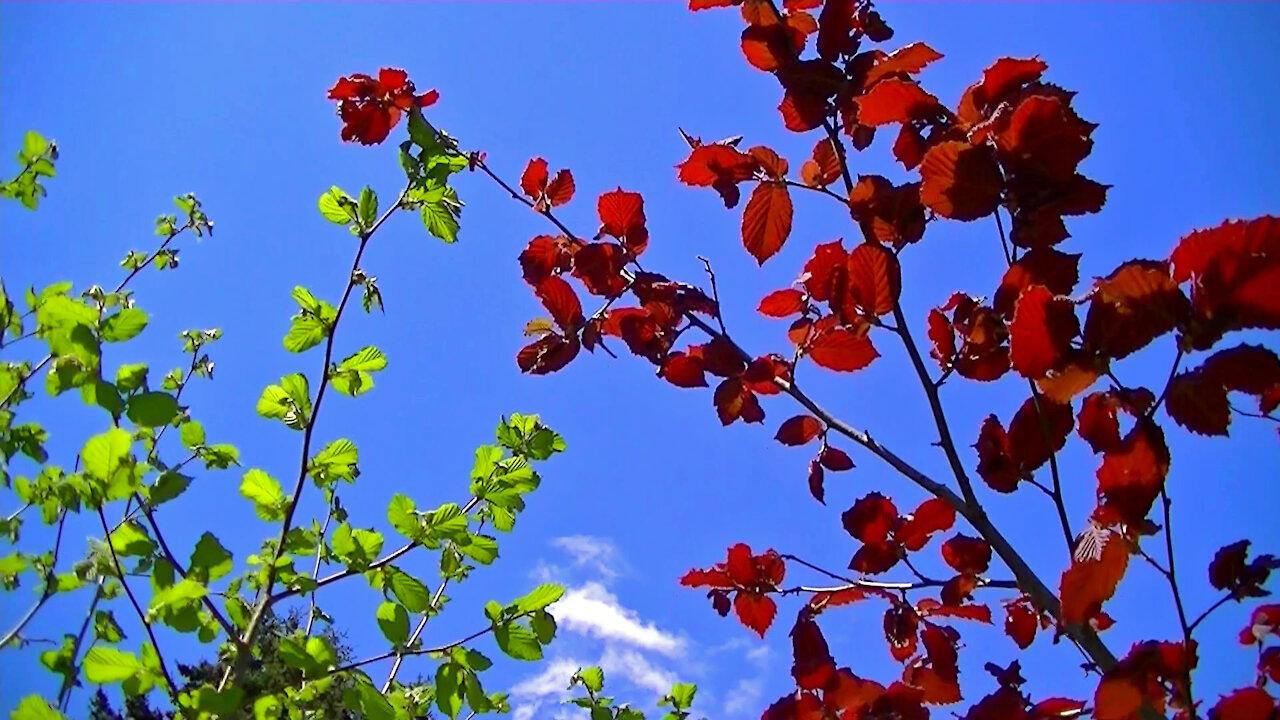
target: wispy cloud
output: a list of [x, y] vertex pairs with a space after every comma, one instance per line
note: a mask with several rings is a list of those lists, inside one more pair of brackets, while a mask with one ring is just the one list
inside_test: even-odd
[[571, 631], [594, 636], [606, 641], [616, 641], [673, 656], [681, 653], [685, 644], [683, 640], [658, 628], [655, 624], [642, 621], [637, 613], [620, 605], [617, 598], [598, 582], [589, 582], [582, 586], [570, 589], [563, 598], [550, 608], [560, 625]]
[[621, 557], [613, 543], [605, 538], [582, 535], [576, 535], [556, 538], [551, 541], [552, 545], [568, 554], [576, 567], [582, 567], [594, 571], [606, 580], [613, 580], [624, 568]]
[[644, 688], [660, 696], [669, 692], [671, 687], [677, 680], [674, 674], [651, 663], [639, 652], [632, 650], [621, 650], [608, 646], [599, 664], [608, 677], [621, 677], [634, 686]]
[[739, 681], [735, 688], [727, 693], [724, 708], [725, 716], [732, 716], [759, 711], [761, 704], [761, 698], [763, 691], [763, 683], [760, 678], [754, 679], [743, 679]]

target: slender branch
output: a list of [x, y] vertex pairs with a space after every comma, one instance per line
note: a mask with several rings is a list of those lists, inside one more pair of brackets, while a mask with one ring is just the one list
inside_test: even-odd
[[819, 187], [807, 185], [803, 183], [788, 180], [784, 180], [785, 185], [789, 187], [793, 187], [818, 193], [835, 199], [847, 208], [848, 204], [848, 199], [839, 195], [826, 187]]
[[122, 587], [135, 610], [149, 638], [157, 657], [157, 661], [165, 680], [169, 696], [176, 704], [177, 688], [168, 670], [159, 644], [150, 621], [130, 588], [116, 552], [112, 543], [106, 519], [101, 506], [98, 506], [97, 511], [105, 537], [105, 543], [110, 552], [114, 567], [119, 578]]
[[1203, 621], [1212, 613], [1227, 602], [1237, 598], [1233, 595], [1229, 593], [1222, 597], [1193, 620], [1188, 626], [1188, 631], [1193, 632], [1199, 625]]
[[[794, 555], [780, 553], [779, 557], [799, 564], [833, 579], [843, 581], [844, 585], [833, 587], [821, 587], [801, 586], [777, 591], [781, 594], [793, 594], [799, 592], [833, 592], [857, 588], [864, 589], [903, 591], [945, 586], [946, 581], [922, 577], [917, 582], [889, 582], [850, 578], [834, 573]], [[997, 580], [981, 579], [978, 587], [987, 587], [1009, 589], [1018, 589], [1017, 581], [1010, 580]]]
[[[276, 579], [279, 558], [283, 555], [287, 535], [292, 526], [305, 484], [310, 456], [311, 445], [318, 415], [330, 381], [329, 369], [331, 365], [337, 329], [356, 283], [354, 278], [366, 248], [373, 235], [400, 206], [406, 195], [407, 189], [400, 192], [396, 200], [382, 215], [369, 230], [361, 234], [359, 245], [347, 277], [345, 288], [326, 339], [323, 365], [316, 396], [304, 431], [300, 467], [291, 498], [283, 519], [282, 526], [261, 592], [261, 597], [242, 637], [244, 645], [251, 645], [261, 622], [272, 601], [271, 593]], [[234, 667], [229, 669], [219, 686], [224, 688], [229, 677], [242, 671], [245, 665], [244, 653], [240, 653]]]
[[1165, 400], [1176, 376], [1179, 366], [1184, 354], [1182, 349], [1178, 348], [1164, 387], [1159, 397], [1149, 410], [1147, 416], [1153, 418], [1157, 410]]
[[[444, 577], [439, 585], [422, 617], [408, 639], [406, 645], [412, 645], [418, 641], [432, 614], [438, 611], [438, 606], [450, 581], [450, 577]], [[392, 667], [381, 689], [382, 694], [388, 693], [402, 665], [406, 655], [419, 653], [398, 652]], [[473, 497], [461, 514], [465, 517], [472, 507], [478, 502], [478, 498]], [[479, 523], [477, 533], [483, 528], [484, 520]], [[465, 642], [472, 638], [466, 638], [458, 643]]]
[[847, 195], [851, 193], [854, 186], [848, 164], [846, 150], [835, 128], [830, 121], [824, 118], [823, 123], [823, 127], [826, 132], [838, 158], [843, 181], [846, 189], [846, 196], [843, 200], [847, 204]]
[[[170, 564], [183, 578], [187, 578], [188, 572], [181, 562], [170, 549], [152, 512], [139, 496], [138, 502], [149, 525], [163, 553]], [[234, 644], [242, 646], [240, 639], [234, 627], [223, 615], [210, 595], [206, 593], [202, 598], [202, 603]]]
[[104, 578], [99, 577], [93, 597], [77, 634], [73, 642], [71, 656], [72, 660], [71, 667], [73, 672], [67, 674], [60, 688], [57, 700], [59, 710], [65, 713], [70, 699], [70, 693], [76, 685], [77, 668], [79, 651], [89, 626], [95, 615], [97, 607], [103, 596]]
[[[445, 645], [414, 650], [391, 651], [367, 658], [340, 667], [329, 674], [336, 674], [395, 657], [426, 655], [446, 652], [485, 635], [493, 631], [495, 626], [491, 625]], [[514, 620], [531, 615], [532, 611], [515, 615], [510, 619]], [[384, 688], [383, 693], [388, 691]]]
[[1027, 380], [1041, 433], [1049, 452], [1049, 460], [1052, 482], [1052, 491], [1048, 494], [1053, 501], [1058, 517], [1066, 544], [1068, 555], [1073, 553], [1075, 544], [1074, 537], [1066, 510], [1056, 453], [1053, 447], [1048, 421], [1041, 404], [1041, 394], [1033, 381]]
[[4, 637], [0, 639], [0, 649], [6, 647], [10, 642], [14, 641], [51, 597], [56, 593], [55, 569], [60, 550], [67, 513], [64, 509], [59, 518], [58, 527], [51, 561], [45, 571], [44, 587], [39, 598], [28, 611]]
[[716, 276], [708, 259], [700, 255], [696, 257], [702, 262], [709, 277], [714, 300], [716, 307], [716, 319], [722, 334], [728, 335], [723, 318], [723, 309], [719, 297]]
[[[1056, 596], [992, 523], [978, 503], [971, 504], [946, 485], [930, 477], [876, 441], [866, 432], [855, 428], [826, 411], [804, 393], [795, 383], [776, 377], [774, 383], [832, 429], [870, 451], [916, 485], [945, 501], [967, 520], [977, 533], [991, 545], [994, 552], [1012, 571], [1019, 587], [1030, 596], [1036, 605], [1057, 618], [1061, 617], [1060, 604]], [[1091, 627], [1081, 624], [1067, 626], [1066, 630], [1099, 669], [1105, 671], [1115, 666], [1117, 660]], [[753, 358], [735, 343], [694, 313], [689, 312], [684, 314], [687, 322], [713, 338], [723, 338], [745, 361], [750, 362]], [[531, 207], [532, 203], [517, 193], [481, 161], [475, 165], [515, 199]], [[541, 213], [572, 239], [573, 234], [547, 209]], [[952, 446], [953, 470], [959, 468], [958, 478], [968, 480]], [[905, 332], [906, 325], [900, 308], [896, 308], [898, 332]], [[837, 143], [847, 186], [853, 186], [843, 161], [843, 148]], [[928, 380], [926, 371], [923, 376], [928, 387], [927, 393], [936, 401], [936, 389]], [[915, 356], [918, 374], [924, 370], [917, 350]], [[907, 343], [909, 350], [914, 347], [914, 343]], [[828, 126], [829, 134], [835, 129]]]
[[33, 505], [32, 501], [28, 501], [23, 505], [6, 517], [6, 523], [11, 523]]
[[[1172, 533], [1171, 518], [1171, 501], [1166, 488], [1161, 488], [1161, 496], [1163, 509], [1165, 545], [1168, 568], [1167, 579], [1175, 604], [1184, 640], [1184, 652], [1190, 652], [1190, 645], [1192, 637], [1191, 627], [1188, 622], [1177, 579]], [[1187, 707], [1195, 708], [1193, 699], [1190, 668], [1188, 666], [1184, 674]], [[1176, 372], [1177, 360], [1174, 364]]]
[[[310, 576], [313, 581], [317, 579], [321, 564], [323, 552], [325, 545], [325, 538], [333, 516], [333, 507], [331, 503], [321, 530], [317, 538], [315, 562]], [[316, 596], [317, 585], [310, 594], [310, 602], [305, 632], [305, 636], [309, 637], [312, 631], [317, 607]]]

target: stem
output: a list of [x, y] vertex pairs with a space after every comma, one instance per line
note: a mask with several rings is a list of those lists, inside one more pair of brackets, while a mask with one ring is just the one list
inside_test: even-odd
[[44, 580], [45, 585], [40, 597], [14, 627], [0, 639], [0, 649], [2, 649], [17, 638], [21, 632], [31, 621], [48, 600], [56, 593], [55, 574], [54, 570], [57, 562], [67, 513], [64, 509], [60, 516], [51, 562], [46, 570]]
[[1230, 600], [1235, 599], [1233, 595], [1229, 593], [1215, 602], [1215, 603], [1204, 611], [1194, 620], [1188, 626], [1188, 631], [1193, 632], [1203, 620], [1204, 620], [1213, 612]]
[[[317, 579], [322, 559], [322, 551], [325, 545], [325, 537], [333, 516], [333, 508], [331, 504], [325, 520], [317, 539], [315, 563], [310, 577], [313, 581]], [[316, 603], [316, 592], [318, 585], [310, 593], [310, 603], [305, 631], [305, 636], [310, 637], [315, 619]]]
[[[322, 371], [316, 396], [304, 432], [299, 472], [290, 501], [285, 513], [282, 526], [268, 571], [266, 581], [260, 590], [260, 598], [241, 638], [243, 646], [251, 647], [259, 627], [273, 600], [271, 593], [276, 579], [278, 561], [284, 551], [286, 537], [291, 528], [305, 485], [310, 455], [311, 444], [318, 416], [330, 379], [329, 369], [331, 365], [337, 329], [356, 283], [354, 279], [364, 252], [371, 238], [377, 231], [401, 205], [405, 198], [408, 187], [399, 193], [395, 202], [383, 213], [369, 230], [361, 234], [359, 245], [348, 274], [344, 290], [326, 339]], [[225, 671], [218, 687], [219, 691], [225, 688], [229, 680], [240, 675], [247, 667], [247, 652], [237, 653], [236, 662]]]
[[789, 180], [783, 180], [786, 186], [810, 191], [825, 195], [835, 199], [847, 208], [848, 204], [848, 199], [840, 196], [826, 187], [816, 187]]
[[[1183, 652], [1189, 652], [1192, 634], [1191, 627], [1188, 622], [1177, 580], [1172, 534], [1171, 519], [1171, 500], [1166, 489], [1162, 488], [1161, 493], [1164, 521], [1164, 530], [1168, 569], [1167, 576], [1168, 583], [1174, 600], [1184, 640]], [[1190, 668], [1184, 674], [1187, 707], [1192, 708], [1196, 707], [1193, 699]], [[1177, 362], [1175, 361], [1174, 366], [1176, 371]]]
[[[104, 580], [100, 577], [95, 588], [95, 592], [80, 628], [73, 643], [72, 650], [72, 669], [76, 670], [79, 651], [90, 624], [95, 615], [96, 609], [103, 595]], [[77, 684], [74, 675], [78, 675], [78, 671], [65, 677], [58, 696], [58, 709], [65, 713], [70, 699], [71, 692]]]
[[110, 533], [102, 506], [98, 506], [97, 511], [105, 537], [105, 543], [110, 552], [114, 567], [119, 578], [122, 587], [135, 610], [150, 640], [152, 646], [156, 653], [158, 663], [167, 686], [168, 694], [175, 704], [177, 700], [177, 688], [168, 670], [159, 644], [153, 630], [152, 625], [128, 584], [114, 547], [111, 543]]
[[827, 134], [832, 144], [836, 154], [839, 160], [842, 177], [846, 190], [846, 197], [841, 200], [848, 204], [847, 194], [851, 194], [854, 186], [848, 166], [846, 151], [835, 128], [828, 119], [824, 118], [823, 123], [823, 127]]

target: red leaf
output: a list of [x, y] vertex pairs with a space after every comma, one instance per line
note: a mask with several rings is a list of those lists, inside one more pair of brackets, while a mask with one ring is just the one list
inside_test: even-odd
[[944, 370], [950, 367], [956, 353], [955, 336], [949, 320], [940, 310], [935, 308], [930, 310], [928, 317], [928, 328], [927, 335], [932, 344], [930, 354]]
[[835, 676], [836, 668], [828, 646], [817, 623], [802, 613], [790, 632], [792, 641], [794, 662], [791, 673], [798, 687], [803, 690], [822, 690]]
[[1019, 464], [1021, 474], [1028, 474], [1048, 462], [1050, 455], [1062, 449], [1074, 425], [1074, 418], [1070, 405], [1056, 403], [1042, 396], [1037, 403], [1034, 397], [1026, 400], [1015, 414], [1009, 426], [1009, 438], [1013, 448], [1014, 457]]
[[1007, 635], [1014, 640], [1020, 649], [1025, 649], [1031, 645], [1034, 640], [1039, 624], [1038, 614], [1030, 608], [1029, 603], [1017, 602], [1005, 605], [1007, 614], [1004, 628]]
[[1063, 253], [1050, 247], [1032, 249], [1011, 265], [1004, 275], [993, 299], [993, 308], [1006, 317], [1012, 318], [1016, 301], [1024, 288], [1033, 284], [1046, 286], [1053, 295], [1070, 295], [1078, 281], [1078, 266], [1081, 255]]
[[531, 198], [536, 199], [541, 196], [548, 183], [548, 164], [546, 160], [539, 157], [530, 160], [520, 179], [521, 189]]
[[824, 136], [814, 147], [811, 159], [803, 164], [801, 170], [801, 178], [804, 183], [813, 187], [825, 187], [833, 183], [840, 178], [842, 173], [839, 155], [830, 138]]
[[1127, 568], [1129, 557], [1129, 552], [1124, 539], [1114, 534], [1108, 534], [1096, 558], [1090, 557], [1081, 558], [1078, 549], [1070, 567], [1062, 574], [1060, 590], [1062, 621], [1068, 624], [1082, 624], [1101, 611], [1101, 604], [1112, 597]]
[[1017, 302], [1012, 321], [1009, 326], [1010, 340], [1010, 360], [1013, 368], [1028, 379], [1038, 379], [1057, 367], [1070, 349], [1070, 342], [1080, 330], [1072, 302], [1068, 299], [1055, 297], [1049, 289], [1041, 285], [1028, 285], [1022, 292]]
[[1071, 718], [1079, 716], [1084, 710], [1086, 703], [1082, 701], [1066, 698], [1049, 698], [1038, 703], [1033, 707], [1029, 716], [1029, 720], [1060, 720], [1064, 718]]
[[744, 247], [761, 264], [780, 250], [791, 230], [793, 209], [787, 186], [774, 182], [761, 182], [753, 191], [744, 211], [742, 219], [742, 235]]
[[825, 474], [822, 466], [817, 459], [810, 461], [808, 473], [808, 485], [812, 496], [819, 502], [825, 505], [825, 497], [824, 482]]
[[546, 278], [554, 273], [567, 271], [571, 265], [573, 254], [567, 247], [568, 241], [563, 237], [539, 236], [532, 239], [529, 244], [519, 257], [524, 279], [535, 288]]
[[946, 617], [962, 619], [988, 624], [992, 624], [991, 612], [989, 607], [980, 604], [966, 605], [953, 605], [939, 604], [931, 598], [925, 598], [918, 603], [917, 610], [923, 613], [927, 612], [930, 617]]
[[840, 239], [832, 242], [816, 245], [812, 258], [804, 265], [801, 278], [806, 289], [813, 300], [821, 302], [826, 302], [843, 296], [847, 283], [847, 254]]
[[868, 327], [864, 326], [856, 330], [839, 327], [824, 332], [813, 341], [809, 351], [809, 356], [818, 366], [837, 371], [851, 372], [867, 367], [878, 355], [867, 334]]
[[1109, 393], [1091, 393], [1082, 404], [1078, 420], [1078, 433], [1091, 447], [1095, 454], [1109, 450], [1119, 445], [1120, 439], [1116, 405]]
[[721, 569], [712, 569], [708, 570], [690, 569], [680, 580], [680, 585], [694, 588], [701, 587], [732, 588], [734, 585], [727, 572]]
[[1271, 681], [1276, 683], [1280, 683], [1280, 646], [1273, 646], [1264, 650], [1259, 657], [1258, 666], [1259, 675], [1265, 677]]
[[752, 157], [726, 145], [710, 144], [693, 148], [690, 157], [678, 166], [680, 180], [687, 185], [713, 187], [720, 193], [727, 207], [735, 206], [739, 198], [738, 183], [752, 178], [757, 170], [757, 163]]
[[943, 557], [948, 566], [960, 573], [977, 574], [986, 573], [991, 559], [991, 549], [985, 540], [958, 534], [943, 543], [941, 549]]
[[849, 568], [863, 574], [868, 574], [872, 575], [886, 572], [896, 565], [901, 556], [899, 545], [888, 543], [880, 544], [867, 544], [858, 549], [849, 563]]
[[982, 86], [983, 92], [989, 103], [1002, 98], [1012, 90], [1038, 79], [1047, 68], [1047, 64], [1038, 58], [1020, 59], [1006, 57], [998, 60], [983, 72]]
[[571, 172], [566, 169], [558, 171], [545, 190], [545, 200], [551, 207], [557, 207], [568, 203], [572, 198], [575, 191], [575, 184]]
[[861, 498], [841, 516], [843, 526], [850, 535], [866, 544], [881, 544], [887, 541], [889, 534], [898, 520], [898, 511], [890, 499], [878, 493], [873, 492]]
[[749, 546], [743, 543], [737, 543], [729, 548], [726, 563], [726, 568], [729, 576], [735, 585], [741, 587], [749, 587], [755, 585], [758, 580], [758, 575], [755, 558], [752, 554]]
[[553, 275], [545, 279], [538, 285], [536, 293], [541, 301], [557, 324], [568, 333], [576, 331], [584, 321], [581, 304], [574, 290], [568, 283], [558, 276]]
[[1193, 232], [1181, 240], [1171, 256], [1174, 281], [1180, 283], [1191, 280], [1192, 306], [1199, 322], [1193, 337], [1196, 349], [1205, 349], [1226, 331], [1245, 328], [1280, 328], [1280, 294], [1274, 291], [1280, 280], [1280, 217], [1264, 216], [1252, 220], [1227, 222], [1215, 228]]
[[850, 457], [840, 449], [832, 447], [828, 447], [823, 450], [818, 459], [822, 466], [832, 471], [839, 472], [853, 469], [854, 464]]
[[[769, 25], [751, 25], [744, 29], [741, 36], [741, 49], [749, 64], [760, 70], [771, 72], [786, 64], [796, 60], [797, 54], [792, 35], [788, 27], [780, 23]], [[803, 35], [801, 35], [801, 47], [803, 47]]]
[[1133, 260], [1123, 264], [1105, 279], [1096, 281], [1084, 327], [1083, 337], [1086, 348], [1111, 358], [1119, 359], [1129, 355], [1185, 322], [1188, 312], [1188, 301], [1171, 277], [1165, 263], [1151, 261]]
[[662, 366], [660, 375], [678, 388], [707, 387], [703, 365], [701, 358], [690, 356], [680, 351], [669, 354]]
[[848, 292], [853, 304], [870, 314], [878, 316], [892, 312], [896, 304], [901, 291], [901, 272], [899, 262], [893, 253], [879, 244], [864, 243], [848, 254]]
[[1114, 510], [1125, 523], [1131, 526], [1141, 525], [1163, 486], [1169, 469], [1170, 457], [1163, 433], [1153, 420], [1142, 418], [1118, 446], [1104, 454], [1103, 461], [1097, 472], [1099, 498], [1107, 508]]
[[1262, 720], [1275, 717], [1277, 707], [1276, 700], [1262, 688], [1249, 686], [1234, 691], [1222, 697], [1209, 713], [1210, 720]]
[[782, 181], [789, 171], [789, 163], [773, 150], [765, 146], [755, 146], [748, 149], [748, 154], [755, 159], [762, 171], [771, 178]]
[[586, 244], [573, 255], [573, 276], [580, 279], [590, 294], [608, 297], [619, 296], [626, 288], [626, 282], [621, 274], [626, 262], [626, 254], [622, 246], [615, 243], [602, 242]]
[[758, 423], [763, 422], [764, 414], [754, 393], [745, 386], [740, 378], [733, 377], [723, 381], [716, 389], [713, 400], [719, 418], [723, 425], [728, 425], [738, 419], [748, 423]]
[[896, 539], [909, 551], [918, 551], [927, 544], [933, 533], [946, 531], [952, 527], [956, 516], [955, 509], [947, 502], [939, 498], [932, 498], [923, 502], [895, 532]]
[[798, 446], [806, 444], [819, 436], [822, 432], [822, 425], [817, 419], [807, 415], [797, 415], [785, 421], [779, 428], [775, 437], [780, 443], [790, 446]]
[[758, 311], [762, 314], [769, 317], [780, 318], [786, 317], [802, 311], [805, 307], [804, 296], [800, 291], [793, 288], [787, 288], [774, 291], [763, 298], [758, 307]]
[[943, 217], [965, 221], [975, 220], [994, 212], [1000, 200], [1000, 192], [1003, 182], [999, 168], [988, 149], [961, 141], [947, 141], [935, 145], [925, 154], [920, 167], [922, 182], [920, 197], [924, 204]]
[[738, 618], [745, 626], [754, 631], [762, 638], [771, 624], [776, 614], [776, 605], [772, 599], [764, 595], [745, 591], [739, 591], [734, 599], [734, 609]]
[[908, 124], [903, 124], [895, 141], [892, 150], [894, 157], [909, 171], [914, 169], [922, 162], [926, 149], [926, 142], [914, 125]]
[[1226, 388], [1203, 372], [1194, 371], [1181, 373], [1171, 380], [1166, 398], [1165, 410], [1179, 425], [1193, 432], [1206, 436], [1227, 435], [1231, 414]]
[[642, 197], [640, 193], [625, 191], [619, 188], [603, 194], [598, 199], [597, 209], [602, 224], [599, 232], [620, 239], [635, 257], [643, 253], [648, 243], [648, 235]]
[[582, 347], [576, 335], [566, 338], [555, 333], [550, 333], [521, 349], [517, 356], [517, 363], [522, 372], [538, 375], [547, 374], [561, 369], [574, 359]]
[[998, 492], [1010, 493], [1016, 490], [1020, 477], [1020, 471], [1017, 462], [1014, 458], [1014, 448], [1003, 426], [995, 415], [989, 415], [983, 422], [975, 447], [979, 457], [977, 471], [987, 485]]
[[785, 128], [794, 132], [806, 132], [821, 126], [826, 116], [827, 104], [824, 98], [807, 94], [803, 94], [787, 91], [779, 105], [778, 109], [783, 118]]
[[858, 109], [857, 120], [860, 124], [873, 127], [894, 123], [906, 123], [914, 120], [929, 118], [941, 108], [937, 99], [922, 89], [914, 82], [896, 79], [887, 79], [877, 83], [867, 92], [856, 99]]
[[869, 86], [881, 79], [896, 73], [916, 74], [931, 63], [944, 57], [924, 43], [915, 42], [900, 49], [880, 60], [867, 74], [864, 80], [864, 86]]

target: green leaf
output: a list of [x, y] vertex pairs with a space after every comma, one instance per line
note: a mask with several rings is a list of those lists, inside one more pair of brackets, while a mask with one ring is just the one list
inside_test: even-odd
[[305, 647], [307, 653], [315, 662], [321, 668], [328, 668], [333, 666], [337, 663], [338, 657], [337, 652], [326, 638], [318, 636], [314, 636], [307, 639]]
[[353, 529], [350, 524], [343, 522], [334, 532], [331, 539], [332, 548], [334, 552], [350, 569], [363, 569], [368, 567], [377, 557], [384, 543], [384, 539], [381, 534], [375, 531], [363, 529]]
[[672, 686], [669, 696], [673, 702], [673, 706], [678, 710], [686, 710], [690, 708], [692, 704], [698, 687], [692, 683], [677, 683]]
[[331, 383], [335, 390], [345, 395], [356, 397], [372, 389], [374, 384], [371, 374], [365, 371], [352, 370], [336, 372], [331, 375]]
[[581, 681], [585, 689], [594, 694], [602, 691], [604, 680], [604, 674], [602, 669], [597, 666], [593, 666], [581, 669], [576, 673], [576, 678]]
[[402, 570], [393, 567], [388, 570], [389, 582], [392, 592], [404, 607], [411, 612], [416, 613], [426, 612], [430, 606], [431, 600], [431, 595], [425, 584]]
[[396, 531], [408, 538], [415, 541], [419, 539], [424, 532], [418, 515], [413, 500], [397, 492], [392, 498], [388, 505], [387, 516], [389, 522]]
[[87, 440], [81, 452], [81, 460], [86, 474], [103, 481], [109, 481], [125, 466], [130, 454], [132, 439], [129, 433], [122, 429], [114, 428]]
[[205, 531], [197, 542], [190, 559], [190, 574], [205, 582], [215, 580], [228, 574], [233, 568], [232, 555], [219, 541], [215, 535]]
[[155, 546], [153, 542], [136, 520], [129, 520], [118, 527], [110, 534], [110, 544], [115, 553], [122, 556], [143, 556], [148, 555], [154, 550]]
[[146, 382], [148, 371], [148, 365], [140, 363], [138, 364], [126, 364], [119, 367], [116, 374], [116, 385], [119, 390], [126, 393], [143, 386]]
[[152, 391], [133, 396], [128, 403], [126, 415], [134, 424], [140, 427], [158, 427], [166, 425], [177, 416], [179, 409], [178, 403], [174, 396], [164, 392]]
[[547, 583], [538, 586], [529, 593], [517, 599], [513, 603], [521, 614], [544, 609], [561, 598], [566, 590], [562, 585]]
[[503, 447], [486, 445], [477, 448], [475, 452], [475, 460], [470, 476], [472, 480], [485, 480], [492, 474], [495, 464], [502, 459], [504, 452]]
[[288, 352], [299, 353], [304, 352], [322, 343], [327, 335], [329, 328], [322, 320], [317, 317], [309, 315], [301, 315], [293, 318], [291, 325], [283, 341], [283, 345]]
[[377, 622], [384, 636], [394, 645], [402, 644], [407, 638], [409, 633], [409, 616], [404, 607], [394, 602], [386, 601], [379, 606], [376, 614]]
[[437, 535], [448, 538], [459, 538], [464, 536], [468, 523], [466, 516], [461, 512], [461, 508], [456, 503], [446, 503], [427, 515], [426, 522], [428, 529]]
[[187, 577], [177, 583], [157, 592], [152, 596], [149, 609], [149, 615], [158, 616], [161, 611], [205, 597], [208, 593], [207, 586], [192, 577]]
[[65, 716], [51, 707], [44, 699], [37, 695], [31, 695], [24, 698], [20, 704], [14, 709], [10, 716], [10, 720], [64, 720]]
[[95, 613], [94, 620], [94, 626], [95, 638], [100, 642], [111, 644], [117, 643], [124, 639], [124, 635], [112, 612], [108, 610], [100, 610]]
[[345, 225], [356, 219], [358, 214], [356, 202], [347, 193], [337, 186], [332, 186], [330, 190], [321, 195], [318, 202], [319, 209], [323, 217], [333, 223]]
[[358, 214], [361, 225], [365, 228], [371, 228], [377, 220], [378, 208], [378, 200], [376, 194], [371, 187], [365, 186], [361, 191], [358, 201]]
[[258, 698], [254, 704], [254, 716], [255, 720], [279, 720], [283, 712], [283, 706], [279, 698], [273, 695], [269, 695]]
[[459, 215], [462, 203], [456, 202], [456, 193], [453, 202], [445, 198], [431, 202], [424, 202], [421, 207], [422, 222], [430, 234], [448, 243], [456, 242], [459, 229]]
[[180, 427], [180, 438], [183, 446], [189, 450], [194, 450], [198, 447], [204, 445], [206, 440], [206, 435], [202, 424], [196, 421], [192, 420], [183, 423]]
[[347, 479], [353, 479], [353, 467], [358, 463], [358, 451], [354, 443], [347, 439], [343, 438], [330, 443], [311, 460], [311, 471], [313, 476], [320, 474]]
[[368, 346], [345, 358], [339, 365], [339, 371], [352, 371], [350, 370], [373, 372], [383, 370], [387, 365], [387, 358], [377, 347]]
[[290, 296], [297, 302], [301, 309], [312, 314], [318, 314], [322, 303], [306, 288], [302, 286], [295, 286]]
[[470, 542], [459, 543], [458, 548], [462, 553], [470, 557], [480, 564], [489, 565], [495, 560], [498, 554], [497, 540], [487, 535], [469, 535]]
[[94, 647], [87, 652], [83, 659], [82, 665], [86, 679], [93, 683], [100, 684], [124, 681], [136, 675], [147, 673], [147, 669], [135, 655], [107, 647]]
[[544, 611], [538, 611], [530, 617], [530, 626], [535, 635], [543, 645], [547, 645], [554, 639], [557, 628], [556, 622], [553, 616]]
[[461, 684], [461, 670], [452, 663], [444, 663], [438, 667], [436, 675], [436, 697], [437, 707], [450, 718], [457, 718], [460, 712], [463, 700]]
[[532, 631], [522, 626], [511, 623], [499, 625], [494, 628], [494, 638], [500, 649], [510, 657], [517, 660], [530, 661], [540, 660], [543, 656], [542, 647], [537, 638]]
[[116, 386], [97, 378], [80, 386], [82, 400], [88, 405], [95, 405], [104, 409], [114, 418], [119, 418], [124, 410], [124, 403]]
[[154, 507], [174, 499], [179, 496], [185, 491], [192, 481], [191, 477], [183, 475], [177, 471], [169, 470], [156, 479], [149, 491], [149, 500]]
[[29, 131], [24, 135], [23, 147], [19, 155], [21, 163], [25, 164], [36, 159], [45, 154], [49, 147], [49, 142], [39, 133], [35, 131]]
[[254, 503], [258, 516], [264, 520], [275, 522], [283, 520], [287, 501], [279, 482], [263, 471], [258, 469], [251, 469], [245, 473], [240, 488], [241, 495], [249, 499]]
[[202, 453], [206, 468], [226, 469], [232, 465], [239, 465], [239, 452], [235, 446], [228, 444], [213, 444], [205, 447]]
[[148, 314], [140, 308], [133, 307], [122, 309], [117, 313], [108, 317], [103, 321], [101, 335], [103, 340], [107, 342], [121, 342], [129, 340], [141, 333], [148, 323]]

